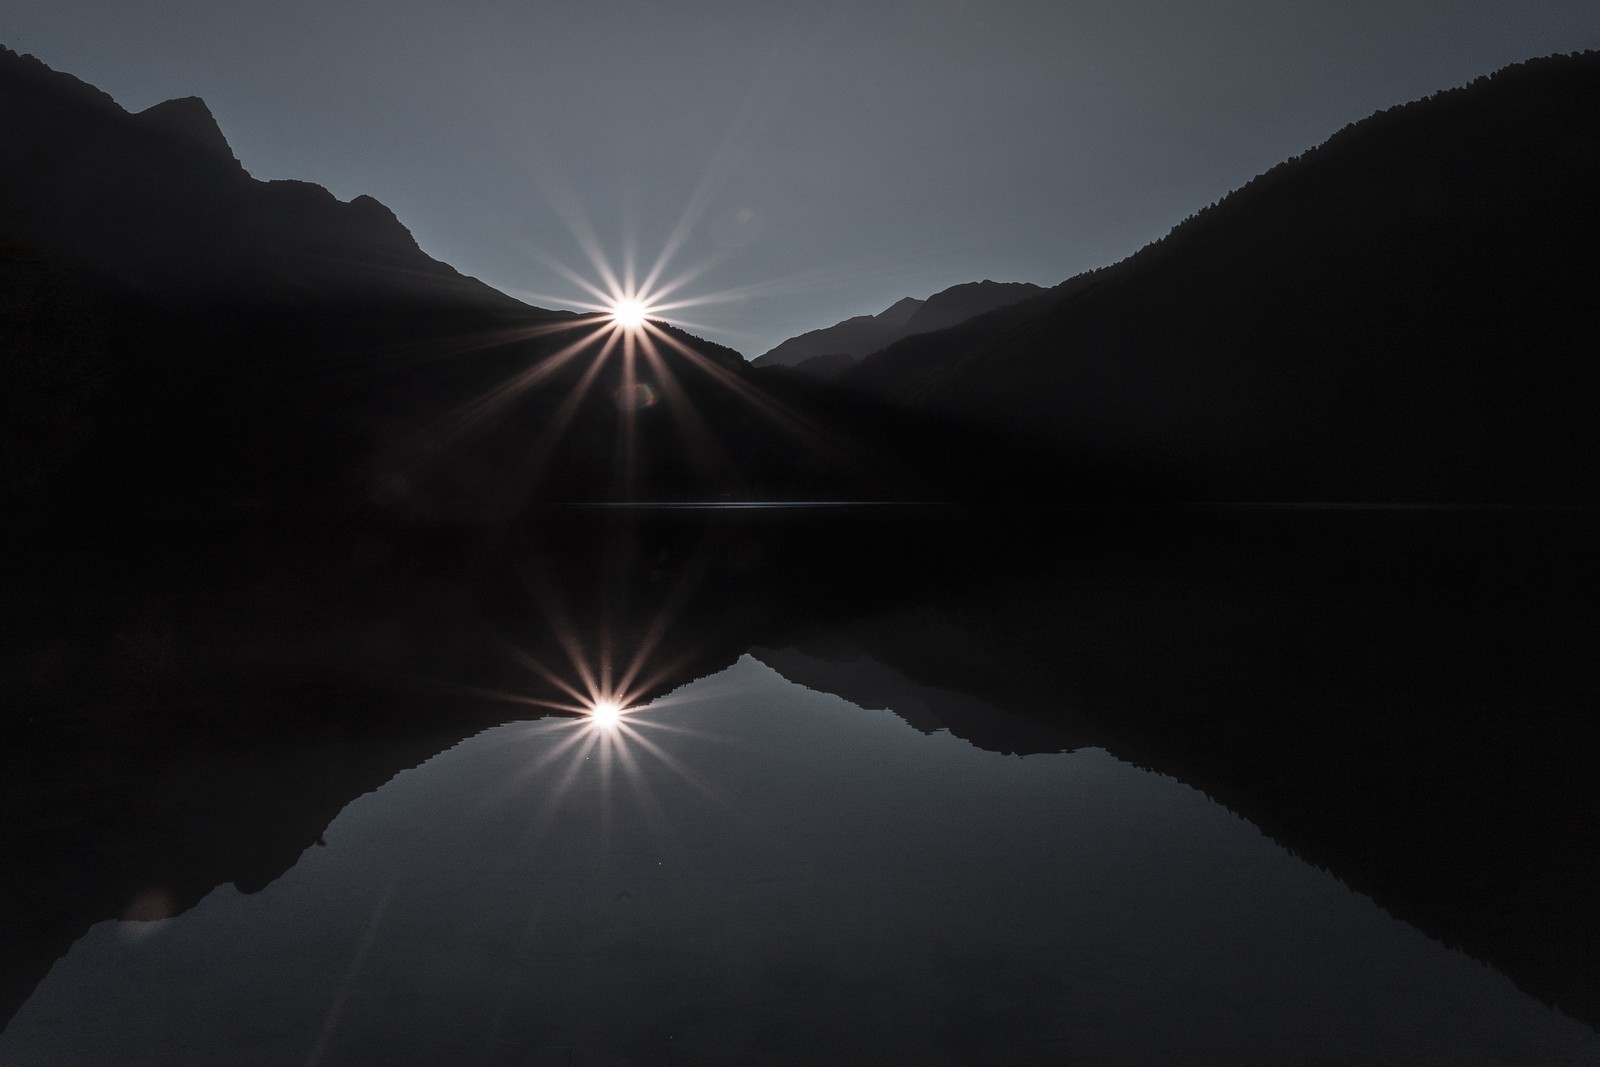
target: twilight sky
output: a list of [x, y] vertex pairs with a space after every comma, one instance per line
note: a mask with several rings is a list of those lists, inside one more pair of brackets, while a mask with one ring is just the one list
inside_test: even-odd
[[247, 169], [257, 177], [314, 180], [346, 199], [367, 192], [392, 207], [429, 253], [542, 307], [574, 307], [589, 297], [549, 261], [595, 278], [578, 236], [588, 231], [616, 267], [633, 247], [642, 277], [665, 245], [677, 247], [662, 279], [698, 272], [672, 296], [722, 295], [723, 300], [663, 315], [754, 357], [788, 336], [968, 280], [1024, 280], [1046, 285], [1119, 259], [1270, 166], [1369, 114], [1532, 56], [1600, 47], [1600, 4], [1587, 0], [890, 0], [877, 3], [775, 0], [457, 0], [449, 4], [416, 0], [7, 0], [0, 42], [99, 86], [132, 111], [175, 96], [203, 96]]

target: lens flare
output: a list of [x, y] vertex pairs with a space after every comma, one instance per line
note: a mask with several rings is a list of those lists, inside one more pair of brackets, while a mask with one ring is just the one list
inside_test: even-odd
[[625, 410], [638, 411], [652, 407], [657, 403], [658, 393], [650, 383], [636, 382], [629, 388], [618, 389], [615, 395], [617, 406]]
[[609, 729], [614, 728], [620, 724], [623, 714], [622, 708], [615, 701], [603, 700], [597, 702], [589, 712], [590, 719], [594, 726], [601, 729]]

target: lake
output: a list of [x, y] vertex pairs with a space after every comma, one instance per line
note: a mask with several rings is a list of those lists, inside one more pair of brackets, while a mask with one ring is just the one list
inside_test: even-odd
[[[1563, 961], [1559, 945], [1582, 949], [1586, 811], [1550, 812], [1582, 771], [1594, 731], [1568, 727], [1566, 709], [1589, 693], [1586, 519], [1249, 515], [1117, 522], [1051, 517], [1058, 529], [1012, 554], [898, 525], [821, 548], [816, 529], [632, 525], [517, 542], [510, 564], [469, 544], [470, 565], [427, 563], [356, 545], [379, 579], [306, 615], [278, 561], [241, 586], [231, 556], [226, 583], [132, 596], [98, 629], [66, 610], [47, 651], [69, 664], [31, 688], [34, 701], [122, 709], [115, 723], [32, 728], [6, 885], [67, 937], [21, 934], [15, 1012], [0, 1038], [3, 1064], [204, 1064], [1243, 1063], [1574, 1064], [1600, 1062], [1600, 1037], [1569, 992], [1594, 965]], [[1469, 696], [1502, 708], [1524, 740], [1493, 737]], [[600, 694], [627, 705], [614, 727], [578, 714]], [[1460, 726], [1425, 754], [1415, 739], [1439, 732], [1438, 705]], [[135, 674], [108, 691], [82, 681], [91, 654], [101, 675]], [[1493, 923], [1505, 899], [1523, 900], [1539, 913]], [[970, 579], [936, 570], [961, 551]], [[1470, 774], [1477, 799], [1445, 795]], [[1548, 756], [1554, 734], [1571, 742], [1566, 760]], [[1539, 679], [1520, 712], [1503, 704]]]

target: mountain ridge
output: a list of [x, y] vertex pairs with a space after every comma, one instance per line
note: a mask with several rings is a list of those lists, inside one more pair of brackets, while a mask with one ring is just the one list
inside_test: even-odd
[[1535, 59], [1348, 125], [1320, 145], [1280, 164], [1117, 264], [1068, 279], [1051, 297], [938, 333], [912, 336], [872, 355], [840, 377], [842, 385], [928, 413], [1024, 432], [1045, 452], [1082, 449], [1159, 463], [1204, 499], [1435, 502], [1593, 500], [1600, 440], [1589, 414], [1600, 387], [1588, 349], [1600, 328], [1592, 297], [1600, 282], [1592, 251], [1600, 232], [1590, 190], [1600, 185], [1600, 155], [1591, 132], [1600, 121], [1600, 53]]
[[134, 114], [135, 118], [148, 127], [159, 131], [177, 141], [186, 144], [198, 152], [233, 162], [243, 169], [213, 113], [200, 97], [191, 96], [166, 100]]
[[822, 379], [832, 378], [865, 356], [910, 335], [944, 328], [972, 317], [1040, 294], [1046, 290], [1026, 282], [1001, 283], [986, 279], [980, 282], [962, 283], [945, 288], [925, 299], [905, 297], [876, 315], [857, 316], [788, 339], [751, 361], [756, 367], [785, 366]]
[[[0, 188], [5, 194], [0, 223], [10, 236], [45, 248], [103, 286], [194, 311], [216, 305], [292, 303], [333, 304], [354, 299], [400, 299], [513, 308], [526, 306], [426, 255], [389, 210], [375, 211], [370, 196], [343, 202], [312, 182], [257, 181], [240, 164], [205, 101], [193, 96], [164, 101], [135, 114], [124, 110], [109, 94], [27, 56], [0, 47], [0, 123], [10, 150], [0, 162]], [[337, 245], [340, 255], [331, 259], [317, 254]]]

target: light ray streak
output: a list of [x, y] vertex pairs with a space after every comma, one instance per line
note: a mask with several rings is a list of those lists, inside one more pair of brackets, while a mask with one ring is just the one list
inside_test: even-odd
[[618, 279], [605, 254], [604, 249], [582, 209], [573, 203], [568, 210], [560, 213], [575, 241], [605, 285], [614, 292], [622, 288]]
[[617, 338], [614, 332], [607, 339], [598, 356], [584, 372], [578, 383], [565, 398], [529, 451], [528, 456], [517, 472], [516, 481], [519, 494], [525, 494], [536, 481], [553, 454], [559, 441], [563, 437], [615, 348]]
[[847, 455], [823, 431], [724, 367], [698, 353], [674, 337], [652, 326], [651, 331], [685, 358], [689, 364], [700, 370], [764, 415], [776, 425], [798, 440], [837, 461], [845, 461], [860, 458]]
[[725, 471], [736, 473], [736, 466], [732, 458], [721, 444], [674, 374], [670, 370], [652, 342], [644, 346], [645, 359], [661, 388], [665, 405], [687, 444], [701, 456], [708, 457], [708, 465], [714, 461]]
[[419, 340], [381, 345], [344, 357], [335, 364], [319, 358], [318, 369], [330, 368], [319, 376], [328, 379], [350, 378], [371, 372], [375, 368], [387, 371], [455, 358], [470, 354], [507, 346], [549, 334], [573, 329], [572, 320], [564, 315], [561, 321], [498, 327], [463, 334], [429, 335]]
[[[573, 671], [577, 674], [583, 689], [579, 690], [560, 682], [562, 688], [573, 695], [580, 702], [589, 705], [603, 698], [605, 691], [602, 680], [591, 667], [578, 641], [576, 629], [565, 617], [555, 617], [560, 610], [552, 599], [544, 604], [542, 609], [549, 620], [550, 630]], [[529, 657], [522, 661], [531, 665], [544, 677], [547, 668]]]
[[614, 749], [612, 738], [599, 730], [592, 732], [596, 742], [595, 747], [598, 753], [598, 778], [599, 790], [598, 801], [600, 857], [603, 862], [610, 851], [612, 831], [612, 810], [613, 806], [612, 769]]
[[[631, 497], [638, 476], [637, 410], [625, 402], [622, 412], [622, 446], [617, 453], [616, 462], [620, 469], [622, 489], [625, 495]], [[636, 395], [637, 383], [636, 372], [637, 330], [625, 329], [621, 331], [623, 340], [622, 383], [620, 396], [630, 400]]]
[[769, 120], [781, 109], [780, 79], [778, 73], [781, 61], [791, 56], [790, 37], [797, 16], [791, 12], [789, 20], [779, 31], [748, 93], [733, 117], [718, 149], [711, 155], [702, 178], [688, 199], [677, 223], [671, 231], [643, 285], [646, 290], [653, 289], [669, 262], [682, 249], [694, 227], [700, 223], [717, 195], [735, 171], [741, 154], [740, 142], [746, 138], [751, 127]]
[[637, 293], [640, 289], [636, 279], [636, 249], [631, 232], [631, 227], [626, 227], [622, 243], [623, 268], [621, 292], [627, 294]]
[[667, 708], [671, 705], [651, 701], [648, 705], [643, 705], [633, 708], [624, 721], [626, 728], [630, 730], [669, 734], [705, 740], [715, 740], [714, 736], [700, 730], [661, 720], [650, 716]]
[[672, 605], [658, 613], [651, 623], [617, 686], [619, 692], [632, 695], [636, 698], [672, 676], [692, 654], [687, 652], [660, 665], [641, 680], [645, 664], [664, 638], [675, 616], [677, 605]]
[[[729, 252], [707, 256], [696, 264], [679, 272], [666, 282], [658, 284], [654, 276], [639, 287], [638, 292], [650, 294], [652, 306], [658, 308], [664, 308], [663, 300], [706, 274], [729, 258]], [[694, 304], [692, 298], [689, 303]]]
[[[552, 811], [560, 806], [567, 797], [583, 767], [583, 763], [589, 759], [601, 740], [599, 736], [591, 731], [575, 733], [577, 750], [568, 761], [564, 772], [557, 781], [551, 793], [550, 807]], [[550, 759], [545, 764], [554, 763], [555, 759]]]
[[628, 793], [644, 816], [646, 823], [657, 838], [664, 843], [666, 851], [678, 857], [686, 856], [688, 852], [674, 826], [671, 818], [650, 783], [650, 778], [639, 764], [634, 747], [624, 741], [618, 744], [619, 757], [628, 781]]
[[[674, 315], [671, 321], [671, 325], [685, 330], [709, 333], [721, 332], [725, 334], [729, 332], [710, 324], [702, 323], [686, 320]], [[660, 322], [667, 321], [660, 315], [656, 315], [655, 321]], [[661, 309], [651, 308], [655, 311]]]
[[[435, 430], [447, 440], [468, 432], [497, 415], [544, 379], [554, 374], [586, 349], [592, 346], [600, 335], [600, 328], [596, 328], [554, 353], [460, 407], [435, 424]], [[599, 359], [604, 360], [606, 354], [603, 350]]]
[[[518, 662], [562, 689], [574, 698], [572, 703], [562, 703], [504, 690], [453, 682], [442, 682], [425, 679], [415, 679], [420, 683], [430, 684], [454, 694], [476, 697], [498, 703], [505, 703], [547, 711], [554, 711], [575, 716], [585, 714], [589, 705], [587, 699], [580, 693], [561, 682], [553, 673], [540, 673], [545, 670], [529, 657]], [[512, 648], [513, 652], [521, 651]]]
[[576, 309], [573, 315], [585, 318], [598, 314], [605, 314], [609, 305], [599, 302], [599, 297], [594, 301], [574, 300], [570, 293], [565, 294], [519, 289], [507, 289], [508, 293], [524, 301], [533, 301], [558, 303]]
[[525, 774], [530, 777], [537, 777], [541, 772], [558, 765], [564, 770], [553, 791], [553, 807], [557, 807], [582, 769], [581, 764], [590, 757], [595, 747], [601, 743], [599, 736], [591, 730], [572, 728], [574, 724], [566, 722], [566, 736], [557, 741], [551, 748], [529, 764]]
[[397, 888], [396, 883], [392, 878], [386, 885], [366, 923], [366, 927], [338, 986], [335, 995], [318, 1033], [317, 1039], [305, 1063], [305, 1067], [315, 1067], [322, 1063], [328, 1051], [330, 1040], [344, 1017], [346, 1005], [358, 974], [365, 964], [378, 935], [383, 919]]
[[740, 811], [735, 798], [720, 788], [656, 743], [636, 731], [628, 740], [640, 750], [650, 755], [725, 814], [736, 821], [752, 827], [756, 825], [755, 821]]
[[833, 265], [702, 293], [690, 298], [667, 302], [664, 307], [708, 306], [729, 303], [778, 294], [787, 295], [798, 291], [819, 290], [865, 281], [881, 282], [886, 274], [883, 268], [864, 263]]
[[614, 294], [624, 291], [624, 287], [618, 282], [608, 266], [602, 273], [602, 280], [605, 287], [596, 284], [552, 255], [541, 251], [534, 251], [535, 256], [563, 277], [594, 297], [602, 305], [595, 310], [604, 310], [604, 302], [613, 298]]
[[[590, 702], [594, 701], [599, 690], [585, 669], [581, 658], [571, 665], [580, 672], [583, 690], [571, 684], [559, 673], [549, 668], [508, 640], [505, 645], [518, 663], [571, 697], [575, 704], [563, 707], [581, 714]], [[563, 649], [571, 659], [571, 649]]]

